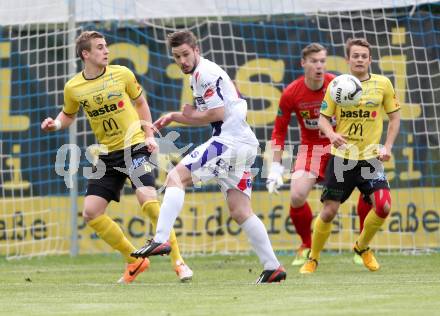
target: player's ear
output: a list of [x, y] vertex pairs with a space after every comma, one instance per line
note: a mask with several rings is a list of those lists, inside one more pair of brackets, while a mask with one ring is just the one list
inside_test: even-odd
[[197, 46], [194, 48], [194, 52], [198, 54], [200, 54], [200, 51], [199, 46]]
[[305, 63], [305, 59], [303, 58], [301, 58], [301, 67], [304, 67]]
[[83, 61], [84, 60], [89, 57], [89, 51], [85, 49], [83, 49], [80, 53], [82, 57]]

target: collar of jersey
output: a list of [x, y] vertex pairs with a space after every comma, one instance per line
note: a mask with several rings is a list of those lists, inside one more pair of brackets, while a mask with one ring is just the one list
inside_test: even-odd
[[83, 79], [88, 81], [97, 79], [98, 78], [104, 75], [106, 72], [107, 67], [105, 67], [103, 72], [99, 75], [98, 76], [93, 78], [89, 78], [89, 79], [85, 77], [84, 72], [84, 70], [81, 72]]
[[361, 80], [361, 82], [363, 82], [367, 81], [371, 79], [371, 73], [368, 73], [368, 78], [364, 80]]

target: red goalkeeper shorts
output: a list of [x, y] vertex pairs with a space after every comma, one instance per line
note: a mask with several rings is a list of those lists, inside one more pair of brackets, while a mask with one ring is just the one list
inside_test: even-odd
[[302, 171], [306, 171], [317, 177], [317, 182], [320, 182], [324, 180], [326, 167], [328, 162], [330, 158], [330, 145], [308, 145], [300, 144], [298, 151], [297, 156], [293, 170], [293, 172]]

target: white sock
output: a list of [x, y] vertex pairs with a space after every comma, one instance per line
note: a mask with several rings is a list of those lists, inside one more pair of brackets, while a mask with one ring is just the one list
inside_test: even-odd
[[254, 214], [253, 214], [240, 225], [246, 234], [250, 243], [260, 260], [260, 261], [264, 268], [264, 270], [276, 270], [280, 265], [280, 264], [275, 255], [268, 236], [267, 231], [264, 225], [260, 219]]
[[155, 242], [163, 243], [168, 240], [175, 221], [177, 217], [180, 213], [182, 209], [184, 202], [185, 191], [180, 188], [176, 187], [170, 187], [166, 188], [158, 219], [156, 233], [154, 237]]

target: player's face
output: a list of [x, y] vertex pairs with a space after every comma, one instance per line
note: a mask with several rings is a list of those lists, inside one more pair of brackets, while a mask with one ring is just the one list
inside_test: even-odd
[[326, 70], [326, 60], [327, 54], [325, 50], [310, 54], [305, 57], [305, 59], [302, 59], [301, 64], [304, 70], [305, 77], [311, 80], [316, 81], [320, 81], [324, 79], [324, 75]]
[[172, 48], [172, 54], [174, 59], [176, 63], [181, 69], [183, 73], [188, 74], [192, 73], [197, 65], [199, 61], [199, 51], [198, 47], [194, 48], [191, 47], [187, 44], [183, 44]]
[[367, 47], [354, 45], [350, 50], [350, 54], [348, 57], [347, 61], [350, 68], [350, 72], [357, 77], [361, 77], [368, 74], [370, 63], [371, 65], [371, 57], [369, 51]]
[[109, 50], [108, 49], [105, 39], [101, 38], [96, 38], [91, 40], [91, 51], [84, 54], [85, 60], [86, 60], [91, 63], [98, 67], [104, 67], [108, 65]]

